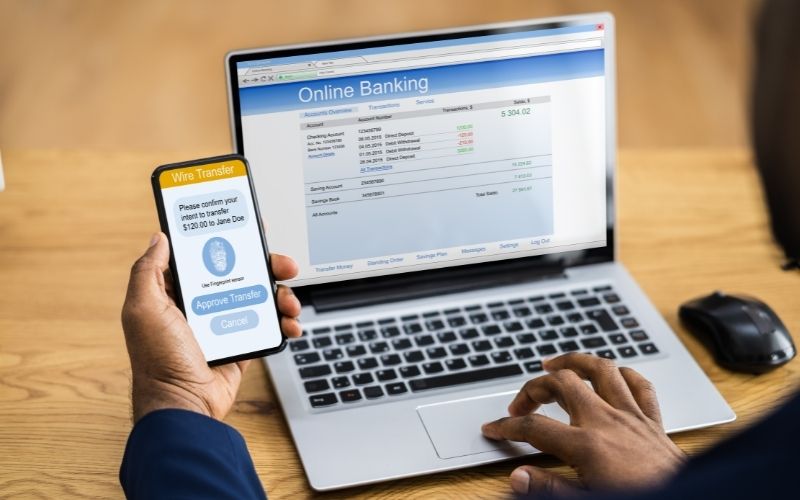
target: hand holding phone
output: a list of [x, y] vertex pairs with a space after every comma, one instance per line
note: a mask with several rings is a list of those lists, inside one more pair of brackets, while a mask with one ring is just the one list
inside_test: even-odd
[[170, 265], [177, 305], [183, 312], [210, 366], [277, 353], [285, 347], [286, 339], [280, 329], [281, 319], [277, 306], [277, 288], [270, 267], [269, 256], [248, 164], [242, 156], [231, 155], [157, 167], [153, 174], [152, 183], [162, 229], [167, 235], [170, 245]]

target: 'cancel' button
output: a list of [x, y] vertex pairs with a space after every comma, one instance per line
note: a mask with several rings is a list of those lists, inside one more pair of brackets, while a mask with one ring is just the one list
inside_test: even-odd
[[248, 310], [215, 317], [211, 321], [211, 329], [215, 335], [222, 335], [254, 328], [258, 325], [259, 321], [257, 313], [251, 310]]

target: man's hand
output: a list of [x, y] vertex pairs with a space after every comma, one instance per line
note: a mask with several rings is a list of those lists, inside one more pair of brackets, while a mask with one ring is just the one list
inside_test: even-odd
[[[685, 456], [664, 432], [655, 392], [651, 383], [631, 368], [618, 368], [612, 361], [585, 354], [571, 353], [546, 361], [544, 367], [549, 373], [526, 383], [507, 409], [511, 416], [483, 425], [482, 432], [487, 438], [526, 441], [543, 452], [554, 455], [576, 469], [585, 487], [592, 489], [626, 489], [653, 486], [670, 478], [685, 461]], [[542, 493], [568, 495], [578, 493], [581, 486], [546, 470], [530, 466], [521, 466], [511, 473], [511, 486], [517, 493]], [[569, 425], [535, 412], [542, 404], [556, 402], [571, 416]], [[582, 380], [590, 380], [594, 391]]]
[[[186, 319], [175, 303], [168, 267], [169, 259], [169, 245], [163, 233], [158, 233], [151, 239], [151, 245], [132, 268], [126, 299], [122, 311], [122, 323], [132, 370], [132, 397], [134, 423], [149, 412], [159, 409], [174, 408], [190, 410], [218, 419], [224, 418], [234, 402], [248, 360], [214, 367], [209, 367]], [[289, 288], [281, 286], [278, 291], [278, 305], [282, 315], [281, 329], [287, 337], [298, 337], [303, 332], [296, 318], [300, 313], [300, 303]], [[272, 254], [271, 266], [276, 279], [283, 280], [293, 278], [297, 273], [297, 265], [288, 257]]]

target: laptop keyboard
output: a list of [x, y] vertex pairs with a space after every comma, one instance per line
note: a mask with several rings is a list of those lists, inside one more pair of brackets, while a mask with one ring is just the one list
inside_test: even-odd
[[317, 325], [305, 331], [303, 337], [290, 340], [289, 347], [311, 406], [315, 408], [342, 406], [359, 402], [384, 400], [421, 393], [431, 390], [523, 375], [535, 376], [543, 371], [542, 359], [569, 352], [583, 352], [624, 362], [657, 354], [659, 350], [611, 286], [604, 286], [484, 303], [469, 303], [464, 306], [360, 322]]

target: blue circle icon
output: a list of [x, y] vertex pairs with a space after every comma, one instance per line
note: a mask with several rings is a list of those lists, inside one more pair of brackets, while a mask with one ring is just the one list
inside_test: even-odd
[[216, 276], [225, 276], [231, 272], [235, 263], [235, 254], [232, 246], [226, 239], [219, 237], [215, 237], [208, 240], [203, 247], [203, 261], [207, 270]]

